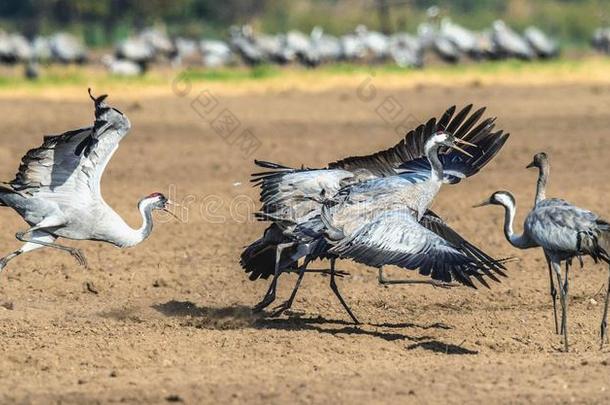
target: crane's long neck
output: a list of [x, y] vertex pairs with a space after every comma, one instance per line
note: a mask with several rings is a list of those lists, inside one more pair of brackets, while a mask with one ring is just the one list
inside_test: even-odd
[[546, 199], [546, 188], [550, 169], [548, 164], [543, 164], [539, 170], [539, 174], [537, 182], [537, 187], [536, 191], [535, 204], [537, 204], [542, 201]]
[[525, 234], [517, 235], [514, 232], [513, 225], [516, 214], [516, 202], [510, 202], [508, 203], [504, 203], [503, 205], [505, 209], [504, 232], [505, 237], [513, 246], [518, 248], [523, 249], [530, 247], [529, 240]]
[[116, 245], [123, 248], [135, 246], [147, 239], [152, 232], [153, 228], [153, 220], [152, 215], [153, 205], [151, 201], [142, 200], [138, 206], [142, 219], [142, 224], [139, 228], [135, 229], [132, 228], [123, 222], [122, 229], [117, 229], [114, 233], [116, 234], [112, 241]]
[[142, 217], [142, 221], [143, 221], [141, 226], [138, 230], [139, 237], [140, 239], [138, 243], [142, 242], [149, 237], [152, 232], [153, 228], [152, 209], [153, 209], [151, 204], [140, 204], [139, 209]]
[[430, 163], [431, 167], [431, 180], [440, 182], [443, 178], [444, 174], [443, 167], [438, 155], [438, 151], [440, 146], [436, 144], [426, 147], [425, 153], [427, 158]]

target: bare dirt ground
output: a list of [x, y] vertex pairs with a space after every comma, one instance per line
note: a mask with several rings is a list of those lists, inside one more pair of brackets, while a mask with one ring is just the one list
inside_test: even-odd
[[[379, 91], [371, 101], [361, 101], [353, 87], [313, 93], [290, 91], [243, 95], [215, 94], [221, 109], [228, 108], [262, 143], [254, 155], [246, 157], [242, 149], [219, 136], [189, 105], [196, 95], [156, 97], [112, 93], [109, 101], [129, 115], [133, 128], [109, 166], [103, 184], [105, 199], [134, 226], [138, 225], [137, 199], [158, 190], [190, 208], [179, 213], [186, 223], [160, 217], [152, 237], [140, 246], [124, 251], [96, 242], [66, 242], [81, 247], [89, 258], [89, 269], [80, 268], [66, 253], [42, 250], [17, 258], [0, 275], [0, 403], [290, 403], [462, 403], [466, 402], [509, 403], [607, 403], [610, 398], [610, 345], [599, 351], [599, 329], [607, 270], [588, 261], [584, 269], [572, 271], [570, 310], [571, 353], [561, 353], [560, 338], [553, 333], [547, 271], [541, 251], [515, 251], [505, 242], [501, 229], [503, 214], [497, 206], [476, 210], [469, 208], [499, 188], [513, 191], [523, 209], [532, 205], [536, 173], [524, 169], [534, 153], [545, 149], [551, 156], [552, 172], [550, 192], [610, 217], [607, 156], [610, 151], [610, 87], [605, 85], [494, 87], [474, 83], [470, 88], [429, 86]], [[267, 319], [251, 315], [249, 307], [262, 299], [268, 281], [250, 282], [237, 264], [241, 248], [258, 236], [264, 226], [244, 217], [244, 201], [258, 197], [248, 183], [254, 156], [287, 164], [315, 166], [352, 154], [368, 153], [394, 144], [400, 137], [375, 111], [387, 96], [396, 97], [414, 122], [442, 113], [448, 105], [483, 104], [513, 136], [501, 153], [483, 172], [459, 185], [444, 187], [434, 208], [465, 236], [498, 257], [513, 255], [520, 260], [510, 264], [509, 278], [487, 289], [437, 289], [427, 286], [379, 287], [374, 270], [345, 261], [338, 266], [352, 275], [340, 280], [340, 289], [364, 325], [353, 326], [328, 287], [328, 277], [307, 275], [289, 318]], [[93, 109], [83, 88], [82, 100], [0, 97], [0, 180], [10, 180], [24, 151], [40, 144], [41, 136], [90, 124]], [[19, 246], [13, 235], [26, 225], [9, 209], [0, 210], [2, 255]], [[288, 296], [296, 277], [290, 274], [281, 278], [279, 302]]]

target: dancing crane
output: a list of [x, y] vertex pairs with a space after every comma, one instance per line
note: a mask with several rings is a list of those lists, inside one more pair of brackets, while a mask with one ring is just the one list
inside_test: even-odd
[[100, 182], [107, 164], [130, 128], [130, 122], [124, 114], [104, 102], [106, 95], [95, 98], [88, 92], [95, 105], [95, 121], [93, 126], [69, 131], [59, 135], [45, 137], [42, 145], [38, 148], [30, 150], [24, 157], [15, 179], [8, 183], [0, 183], [0, 206], [12, 207], [31, 227], [25, 231], [17, 233], [16, 238], [25, 243], [21, 248], [0, 259], [0, 269], [4, 268], [10, 260], [24, 253], [44, 247], [48, 247], [69, 252], [82, 265], [86, 265], [85, 257], [80, 250], [54, 243], [60, 237], [76, 240], [87, 240], [104, 241], [121, 248], [132, 247], [145, 240], [153, 230], [152, 210], [167, 210], [168, 200], [160, 193], [154, 193], [140, 200], [138, 207], [144, 221], [140, 228], [132, 229], [104, 200], [101, 195]]
[[[471, 114], [472, 104], [457, 113], [455, 106], [448, 109], [438, 120], [434, 118], [410, 131], [402, 141], [390, 149], [366, 156], [350, 157], [330, 164], [324, 169], [295, 169], [267, 162], [256, 162], [267, 171], [254, 175], [253, 181], [261, 187], [261, 199], [263, 206], [259, 218], [272, 221], [262, 237], [246, 248], [242, 254], [241, 264], [252, 280], [273, 276], [273, 280], [265, 297], [254, 309], [262, 309], [274, 301], [277, 280], [281, 272], [299, 267], [299, 279], [290, 300], [285, 303], [289, 307], [307, 265], [317, 258], [333, 258], [327, 254], [328, 246], [320, 232], [310, 233], [314, 227], [310, 220], [317, 221], [317, 228], [322, 229], [321, 214], [322, 200], [331, 198], [342, 189], [370, 180], [412, 172], [410, 178], [422, 183], [432, 168], [425, 156], [426, 143], [438, 131], [446, 130], [457, 137], [478, 146], [466, 148], [476, 157], [467, 158], [444, 147], [439, 148], [439, 157], [445, 169], [442, 183], [455, 183], [478, 172], [498, 153], [509, 136], [501, 131], [493, 132], [495, 118], [488, 118], [479, 123], [485, 109], [479, 109]], [[435, 185], [428, 196], [430, 202], [438, 191]], [[479, 256], [491, 263], [495, 262], [477, 249]], [[302, 232], [307, 222], [309, 236]], [[300, 258], [305, 258], [301, 267], [296, 264]], [[380, 282], [387, 282], [380, 277]]]

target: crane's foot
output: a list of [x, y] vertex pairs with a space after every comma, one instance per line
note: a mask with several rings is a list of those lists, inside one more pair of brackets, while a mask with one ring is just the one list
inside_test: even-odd
[[81, 250], [75, 248], [71, 248], [67, 251], [77, 260], [78, 264], [84, 267], [87, 267], [87, 261], [85, 256]]
[[3, 258], [4, 259], [0, 259], [0, 271], [1, 271], [5, 268], [8, 263], [8, 261], [7, 260]]
[[[328, 269], [307, 269], [306, 268], [305, 273], [318, 273], [327, 276], [331, 274], [331, 271]], [[342, 278], [351, 275], [349, 272], [338, 270], [335, 271], [335, 276]], [[298, 273], [300, 270], [296, 269], [291, 271], [290, 272]]]
[[269, 294], [264, 297], [262, 301], [261, 301], [257, 304], [253, 306], [252, 311], [256, 313], [260, 312], [270, 305], [275, 301], [275, 294]]
[[459, 285], [454, 283], [447, 283], [434, 280], [390, 280], [383, 278], [379, 278], [378, 283], [385, 286], [392, 285], [407, 284], [414, 285], [418, 284], [421, 285], [429, 285], [435, 288], [449, 289], [459, 287]]
[[269, 316], [273, 318], [281, 316], [284, 312], [290, 309], [293, 303], [293, 301], [292, 300], [288, 300], [274, 308], [274, 312]]
[[460, 286], [457, 284], [447, 283], [441, 282], [437, 282], [435, 283], [430, 283], [434, 288], [449, 289], [454, 288]]
[[274, 308], [274, 310], [271, 314], [270, 317], [273, 318], [281, 316], [282, 314], [290, 308], [290, 305], [289, 305], [285, 302], [280, 305]]

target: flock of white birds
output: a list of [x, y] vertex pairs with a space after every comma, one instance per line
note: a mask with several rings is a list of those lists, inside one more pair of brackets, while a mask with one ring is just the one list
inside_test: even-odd
[[[114, 75], [133, 76], [143, 74], [153, 63], [164, 63], [176, 66], [186, 64], [214, 68], [243, 64], [250, 66], [260, 64], [300, 64], [310, 67], [339, 62], [364, 63], [385, 63], [392, 62], [402, 67], [423, 67], [425, 54], [431, 51], [447, 63], [456, 63], [465, 58], [477, 60], [511, 58], [526, 60], [556, 57], [559, 53], [559, 43], [536, 27], [529, 27], [522, 33], [518, 33], [502, 21], [495, 21], [488, 29], [481, 31], [471, 30], [456, 23], [447, 17], [440, 19], [436, 16], [419, 25], [416, 33], [399, 32], [389, 35], [369, 29], [363, 25], [356, 27], [354, 31], [338, 36], [328, 34], [320, 27], [316, 27], [308, 34], [295, 30], [275, 34], [257, 33], [248, 25], [230, 27], [227, 39], [199, 39], [168, 35], [164, 27], [149, 27], [115, 44], [114, 50], [94, 62], [103, 64]], [[40, 64], [58, 63], [63, 64], [92, 62], [87, 49], [81, 40], [74, 35], [64, 32], [28, 39], [23, 34], [0, 32], [0, 64], [22, 64], [27, 67], [26, 76], [33, 79], [37, 77]]]

